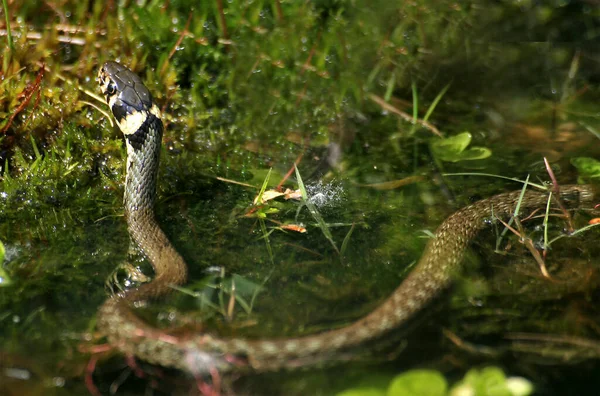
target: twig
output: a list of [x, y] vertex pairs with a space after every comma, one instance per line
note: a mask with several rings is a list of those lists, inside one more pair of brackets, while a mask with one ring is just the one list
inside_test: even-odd
[[275, 5], [277, 18], [278, 23], [280, 23], [281, 24], [284, 20], [284, 15], [282, 9], [280, 0], [276, 0], [274, 1]]
[[544, 163], [548, 174], [552, 182], [553, 186], [553, 190], [552, 190], [555, 195], [555, 201], [559, 207], [564, 216], [568, 226], [569, 233], [572, 233], [575, 229], [573, 225], [571, 216], [562, 203], [560, 199], [560, 186], [556, 178], [546, 157], [544, 157]]
[[416, 122], [436, 135], [440, 137], [444, 137], [443, 136], [440, 131], [433, 125], [427, 121], [424, 121], [419, 119], [415, 120], [413, 116], [400, 110], [393, 106], [388, 103], [382, 98], [371, 93], [369, 96], [370, 99], [379, 105], [384, 109], [390, 112], [411, 123]]
[[511, 340], [535, 341], [544, 342], [548, 342], [572, 345], [594, 350], [600, 354], [600, 343], [596, 342], [592, 340], [580, 337], [566, 336], [544, 334], [532, 333], [508, 333], [504, 337]]
[[425, 177], [420, 175], [412, 175], [414, 176], [409, 176], [402, 179], [384, 182], [378, 183], [363, 184], [359, 183], [354, 184], [357, 186], [363, 187], [372, 188], [376, 190], [390, 190], [399, 188], [407, 185], [416, 183], [421, 181], [425, 179]]
[[216, 179], [227, 183], [234, 184], [250, 188], [255, 189], [257, 189], [257, 187], [253, 185], [241, 182], [234, 180], [221, 177], [216, 177]]
[[10, 116], [6, 125], [0, 132], [5, 133], [12, 124], [15, 118], [29, 103], [33, 95], [37, 90], [38, 96], [35, 103], [34, 109], [37, 107], [41, 93], [40, 87], [44, 74], [45, 70], [45, 66], [42, 66], [38, 72], [35, 80], [33, 83], [29, 83], [18, 96], [22, 101], [16, 109]]
[[530, 252], [538, 264], [541, 272], [544, 277], [548, 279], [553, 280], [547, 269], [544, 259], [539, 252], [535, 247], [531, 238], [527, 237], [525, 233], [524, 229], [518, 217], [514, 219], [514, 220], [521, 234], [521, 241]]
[[322, 31], [320, 31], [316, 40], [310, 51], [308, 56], [301, 68], [300, 75], [302, 76], [306, 70], [310, 70], [311, 62], [313, 57], [316, 50], [316, 47], [320, 40], [321, 39]]
[[217, 0], [217, 7], [220, 20], [222, 29], [223, 37], [226, 40], [230, 39], [229, 38], [226, 20], [223, 7], [223, 3], [222, 0]]
[[457, 173], [444, 173], [441, 175], [445, 177], [450, 176], [474, 176], [491, 177], [496, 178], [513, 181], [523, 184], [527, 183], [527, 185], [538, 189], [542, 191], [547, 191], [547, 188], [543, 185], [530, 182], [528, 177], [526, 181], [516, 178], [509, 177], [498, 175], [485, 173], [473, 172], [459, 172]]
[[525, 233], [521, 223], [518, 217], [513, 217], [514, 221], [517, 225], [518, 231], [513, 228], [506, 222], [499, 218], [498, 219], [505, 227], [517, 236], [524, 245], [530, 252], [538, 264], [540, 268], [541, 272], [544, 277], [548, 279], [553, 280], [547, 270], [544, 260], [538, 251], [535, 247], [531, 239], [527, 237]]
[[491, 348], [483, 346], [476, 346], [471, 343], [467, 342], [463, 340], [457, 335], [449, 330], [444, 328], [442, 331], [445, 337], [447, 338], [455, 345], [459, 348], [469, 353], [483, 355], [493, 357], [498, 356], [498, 353]]
[[170, 61], [185, 37], [189, 34], [189, 28], [191, 21], [193, 13], [191, 11], [188, 17], [188, 19], [184, 28], [175, 44], [169, 53], [169, 54], [160, 71], [160, 75], [164, 75], [167, 65], [168, 67], [169, 61]]
[[93, 373], [95, 369], [97, 361], [97, 357], [92, 356], [88, 362], [85, 372], [86, 372], [85, 376], [85, 380], [84, 380], [86, 387], [90, 393], [95, 396], [102, 396], [98, 389], [95, 385], [93, 379]]
[[235, 282], [233, 278], [232, 277], [231, 284], [231, 290], [230, 297], [227, 309], [227, 314], [226, 318], [228, 321], [232, 321], [233, 319], [235, 304]]
[[279, 191], [281, 190], [283, 185], [292, 174], [295, 170], [301, 161], [303, 157], [304, 153], [304, 151], [302, 151], [295, 160], [292, 167], [289, 170], [284, 176], [280, 182], [276, 187], [275, 190]]

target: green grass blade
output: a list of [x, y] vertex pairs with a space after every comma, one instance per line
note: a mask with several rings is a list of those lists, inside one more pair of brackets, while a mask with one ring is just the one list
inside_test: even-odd
[[259, 205], [261, 202], [262, 196], [266, 190], [270, 177], [272, 169], [273, 168], [270, 168], [264, 180], [256, 200], [257, 205]]
[[440, 92], [429, 107], [423, 119], [423, 121], [427, 121], [435, 109], [437, 105], [446, 92], [450, 86], [452, 84], [448, 83]]
[[270, 233], [267, 229], [265, 222], [263, 218], [259, 218], [258, 220], [260, 225], [261, 230], [264, 239], [271, 263], [272, 264], [274, 264], [274, 258], [272, 249], [270, 243], [269, 235]]
[[395, 79], [396, 77], [394, 73], [393, 72], [387, 84], [386, 91], [384, 97], [385, 102], [389, 102], [390, 99], [392, 95], [393, 90], [395, 86]]
[[595, 224], [591, 224], [583, 227], [576, 230], [573, 233], [569, 234], [563, 234], [556, 237], [551, 240], [547, 243], [547, 246], [549, 246], [555, 242], [556, 241], [565, 237], [571, 237], [583, 232], [584, 232], [594, 227], [600, 226], [600, 222]]
[[32, 135], [30, 135], [30, 138], [36, 159], [38, 159], [42, 157], [42, 156]]
[[523, 184], [527, 183], [529, 186], [540, 189], [540, 190], [547, 191], [547, 187], [543, 185], [529, 182], [528, 180], [526, 181], [517, 178], [507, 177], [499, 175], [485, 173], [471, 172], [460, 172], [458, 173], [444, 173], [441, 175], [445, 177], [448, 176], [479, 176], [490, 177], [508, 180], [517, 182]]
[[[271, 264], [274, 264], [274, 258], [272, 249], [270, 243], [269, 236], [270, 232], [267, 229], [266, 225], [264, 221], [264, 213], [261, 218], [260, 213], [258, 219], [263, 237], [265, 241], [266, 246]], [[256, 199], [256, 205], [261, 205], [262, 197], [267, 188], [270, 177], [272, 171], [272, 167], [268, 172], [264, 180], [258, 195]]]
[[5, 17], [5, 22], [7, 34], [7, 37], [8, 45], [11, 51], [15, 51], [14, 43], [11, 30], [10, 20], [9, 16], [7, 0], [2, 0]]
[[548, 245], [548, 221], [551, 203], [552, 196], [552, 192], [550, 192], [548, 196], [548, 197], [545, 214], [543, 223], [544, 229], [544, 242], [543, 249], [547, 251]]
[[[509, 226], [513, 224], [514, 218], [518, 216], [520, 209], [521, 204], [526, 190], [529, 184], [529, 179], [530, 175], [528, 175], [525, 181], [523, 186], [516, 206], [512, 216], [507, 223]], [[498, 251], [501, 243], [506, 234], [510, 230], [505, 226], [503, 230], [500, 234], [496, 241], [496, 245], [495, 250]]]
[[295, 165], [295, 170], [296, 176], [301, 194], [304, 201], [308, 201], [307, 190], [306, 192], [305, 186], [299, 172], [298, 168]]
[[3, 244], [1, 240], [0, 242], [0, 287], [10, 285], [12, 282], [10, 278], [3, 268], [2, 264], [4, 260], [5, 254], [5, 249]]
[[412, 90], [413, 108], [413, 124], [417, 124], [416, 123], [418, 119], [418, 94], [415, 82], [413, 81], [411, 86]]
[[[413, 117], [411, 129], [410, 128], [409, 135], [411, 136], [414, 134], [419, 124], [417, 124], [418, 120], [418, 93], [416, 85], [417, 84], [413, 81], [411, 85], [412, 92], [413, 106]], [[417, 147], [418, 145], [416, 139], [414, 142], [414, 149], [418, 151]], [[417, 158], [416, 156], [413, 158]]]
[[304, 204], [308, 209], [314, 220], [316, 221], [317, 225], [321, 230], [323, 234], [329, 241], [333, 247], [335, 251], [339, 254], [340, 252], [336, 245], [332, 235], [329, 228], [313, 203], [308, 200], [308, 196], [303, 182], [298, 169], [295, 165], [295, 170], [296, 176], [303, 200]]
[[517, 204], [513, 213], [513, 217], [517, 217], [519, 215], [520, 209], [521, 204], [528, 185], [530, 175], [528, 175], [523, 186], [517, 202]]
[[340, 251], [340, 255], [343, 257], [347, 249], [350, 239], [355, 227], [355, 224], [353, 223], [350, 229], [346, 235], [342, 243]]

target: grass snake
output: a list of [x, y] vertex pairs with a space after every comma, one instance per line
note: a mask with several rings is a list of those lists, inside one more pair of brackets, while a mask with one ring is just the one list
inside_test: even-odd
[[[427, 244], [420, 259], [412, 271], [387, 299], [366, 316], [344, 327], [316, 334], [294, 338], [270, 339], [223, 338], [206, 332], [182, 335], [169, 334], [168, 330], [155, 328], [136, 316], [134, 307], [148, 300], [160, 298], [172, 290], [171, 285], [181, 285], [187, 281], [187, 265], [155, 220], [154, 211], [159, 155], [163, 129], [160, 112], [149, 91], [135, 73], [116, 62], [106, 62], [97, 74], [100, 88], [125, 138], [127, 150], [126, 178], [124, 204], [129, 233], [153, 266], [155, 278], [150, 282], [108, 298], [99, 310], [97, 323], [100, 333], [106, 336], [110, 344], [125, 353], [155, 364], [183, 370], [196, 375], [202, 375], [217, 371], [260, 372], [311, 366], [345, 359], [346, 352], [371, 340], [380, 338], [406, 322], [448, 286], [471, 240], [494, 217], [507, 217], [513, 214], [522, 191], [508, 192], [485, 199], [458, 210], [441, 224]], [[596, 195], [595, 187], [587, 185], [567, 185], [560, 188], [560, 199], [565, 208], [591, 207]], [[521, 199], [521, 209], [541, 207], [547, 203], [549, 193], [527, 190]]]

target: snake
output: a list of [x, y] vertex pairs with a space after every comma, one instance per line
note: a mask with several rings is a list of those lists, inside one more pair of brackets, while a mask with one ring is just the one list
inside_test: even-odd
[[[221, 337], [203, 329], [181, 334], [153, 326], [139, 317], [135, 309], [170, 293], [175, 285], [186, 284], [188, 267], [156, 220], [154, 210], [157, 193], [157, 178], [163, 128], [161, 112], [153, 100], [152, 95], [139, 76], [122, 64], [110, 61], [103, 64], [99, 70], [97, 79], [100, 89], [124, 137], [127, 154], [123, 204], [129, 235], [152, 265], [154, 272], [154, 279], [140, 286], [113, 294], [100, 306], [97, 315], [97, 329], [115, 349], [153, 364], [180, 370], [195, 375], [209, 375], [215, 372], [257, 373], [310, 367], [347, 360], [351, 351], [382, 338], [404, 325], [450, 285], [455, 273], [460, 269], [463, 256], [473, 238], [494, 219], [513, 216], [518, 206], [521, 211], [547, 206], [550, 191], [525, 189], [502, 193], [471, 204], [450, 215], [437, 229], [426, 245], [420, 258], [411, 271], [391, 294], [373, 310], [361, 318], [342, 327], [302, 336], [286, 338], [261, 338]], [[592, 208], [599, 191], [592, 185], [566, 185], [554, 192], [552, 199], [564, 209]]]

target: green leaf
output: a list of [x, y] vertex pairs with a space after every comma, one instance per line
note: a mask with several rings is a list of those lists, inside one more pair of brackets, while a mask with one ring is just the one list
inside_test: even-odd
[[411, 370], [394, 378], [388, 389], [387, 396], [442, 396], [446, 395], [447, 387], [447, 383], [444, 377], [438, 372], [431, 370]]
[[585, 157], [577, 157], [570, 160], [571, 164], [576, 167], [580, 175], [584, 177], [592, 177], [590, 178], [600, 177], [600, 162], [593, 158]]
[[474, 147], [467, 149], [472, 139], [472, 135], [468, 132], [464, 132], [457, 135], [442, 139], [437, 139], [431, 142], [431, 149], [434, 156], [440, 160], [450, 162], [456, 162], [466, 160], [474, 160], [488, 158], [491, 154], [491, 150], [484, 147]]
[[504, 373], [500, 368], [494, 367], [486, 367], [480, 372], [476, 388], [476, 395], [497, 396], [512, 396], [506, 385], [506, 377]]
[[3, 264], [5, 256], [5, 249], [3, 244], [0, 240], [0, 287], [3, 286], [7, 286], [11, 284], [12, 282], [10, 278], [3, 268]]
[[520, 377], [509, 377], [506, 381], [506, 386], [511, 392], [513, 396], [528, 396], [532, 394], [534, 390], [533, 384], [528, 380], [524, 378]]
[[533, 387], [529, 381], [521, 378], [507, 379], [505, 374], [499, 367], [487, 367], [481, 370], [475, 369], [470, 370], [465, 376], [462, 381], [455, 385], [450, 392], [450, 396], [454, 396], [466, 394], [470, 394], [474, 396], [527, 396], [533, 392]]
[[385, 391], [375, 388], [355, 388], [357, 389], [352, 389], [341, 392], [336, 395], [337, 396], [386, 396]]
[[449, 137], [442, 139], [438, 139], [433, 142], [432, 145], [433, 148], [443, 154], [459, 154], [467, 148], [470, 143], [472, 139], [472, 135], [468, 132], [464, 132], [457, 135]]
[[488, 148], [482, 147], [473, 147], [462, 152], [459, 159], [456, 161], [467, 160], [475, 160], [484, 159], [490, 157], [492, 153]]

